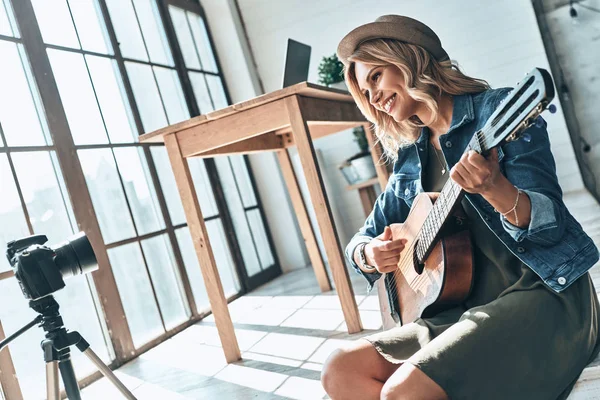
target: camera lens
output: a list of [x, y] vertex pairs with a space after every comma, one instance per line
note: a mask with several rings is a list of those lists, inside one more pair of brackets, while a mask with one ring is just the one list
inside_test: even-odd
[[64, 278], [92, 272], [98, 268], [97, 261], [92, 247], [88, 239], [82, 231], [70, 238], [65, 242], [60, 244], [53, 248], [56, 254], [55, 262]]

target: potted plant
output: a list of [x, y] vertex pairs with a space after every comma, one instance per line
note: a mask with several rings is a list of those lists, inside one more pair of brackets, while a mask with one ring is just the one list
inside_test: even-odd
[[344, 81], [343, 72], [343, 64], [338, 58], [336, 54], [331, 55], [333, 56], [327, 57], [328, 56], [323, 57], [321, 62], [318, 67], [318, 72], [319, 78], [318, 82], [323, 85], [340, 89], [347, 90], [347, 87]]
[[357, 144], [360, 150], [360, 152], [346, 160], [339, 168], [349, 184], [353, 184], [370, 179], [376, 176], [376, 172], [369, 149], [369, 147], [364, 128], [361, 126], [353, 129], [354, 140]]

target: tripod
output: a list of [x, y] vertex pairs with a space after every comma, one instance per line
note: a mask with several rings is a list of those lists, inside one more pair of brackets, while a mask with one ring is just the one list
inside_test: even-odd
[[64, 327], [62, 318], [58, 310], [59, 306], [52, 294], [39, 299], [30, 301], [29, 306], [40, 314], [32, 321], [0, 343], [0, 350], [17, 337], [38, 323], [46, 333], [41, 345], [46, 363], [47, 400], [60, 400], [59, 371], [69, 400], [81, 400], [80, 392], [70, 356], [70, 346], [75, 345], [122, 394], [126, 398], [130, 400], [137, 400], [134, 396], [91, 349], [88, 342], [76, 331], [68, 332]]

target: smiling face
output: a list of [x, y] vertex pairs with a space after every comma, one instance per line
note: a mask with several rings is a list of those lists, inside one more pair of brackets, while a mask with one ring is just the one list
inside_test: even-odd
[[378, 66], [359, 61], [355, 61], [355, 77], [361, 91], [369, 103], [378, 111], [389, 115], [397, 122], [404, 121], [416, 115], [419, 109], [422, 105], [408, 94], [404, 80], [404, 76], [400, 69], [394, 65]]

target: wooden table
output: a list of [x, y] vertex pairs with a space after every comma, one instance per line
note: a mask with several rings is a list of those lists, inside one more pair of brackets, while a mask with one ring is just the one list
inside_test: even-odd
[[[210, 157], [218, 155], [244, 154], [271, 151], [276, 152], [298, 221], [318, 283], [322, 291], [328, 291], [332, 289], [294, 172], [287, 148], [296, 145], [323, 242], [349, 333], [362, 331], [362, 325], [330, 208], [317, 162], [312, 140], [337, 132], [359, 126], [364, 126], [371, 146], [374, 160], [379, 160], [381, 154], [378, 146], [373, 146], [373, 138], [370, 125], [364, 118], [347, 92], [304, 82], [140, 136], [140, 142], [165, 142], [203, 276], [210, 304], [227, 361], [232, 362], [241, 358], [240, 352], [210, 243], [186, 159], [190, 157]], [[379, 181], [384, 188], [389, 177], [385, 167], [376, 162]]]

